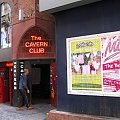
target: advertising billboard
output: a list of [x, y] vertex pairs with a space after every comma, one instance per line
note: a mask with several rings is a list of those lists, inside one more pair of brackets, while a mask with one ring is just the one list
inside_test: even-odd
[[67, 80], [68, 94], [87, 95], [109, 96], [113, 96], [118, 97], [120, 96], [120, 33], [119, 31], [117, 32], [105, 33], [101, 34], [84, 36], [80, 37], [67, 38], [66, 40], [67, 50]]

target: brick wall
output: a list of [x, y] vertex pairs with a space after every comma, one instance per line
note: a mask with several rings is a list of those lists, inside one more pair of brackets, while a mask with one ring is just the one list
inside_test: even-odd
[[13, 25], [19, 23], [20, 21], [18, 19], [19, 15], [18, 17], [19, 13], [20, 8], [21, 9], [24, 10], [25, 16], [25, 20], [28, 20], [35, 17], [35, 0], [13, 0], [14, 8], [15, 12], [11, 15], [13, 15], [13, 20], [12, 18], [13, 22]]
[[35, 0], [1, 0], [0, 3], [6, 2], [11, 6], [12, 12], [12, 23], [13, 25], [21, 22], [18, 20], [19, 15], [18, 17], [19, 13], [19, 9], [23, 9], [25, 14], [25, 20], [28, 20], [35, 17], [35, 9], [36, 11], [35, 7], [36, 9], [35, 4]]
[[[22, 37], [25, 33], [28, 30], [32, 27], [34, 26], [38, 26], [39, 27], [48, 34], [50, 39], [54, 39], [54, 20], [53, 16], [50, 15], [46, 13], [40, 13], [39, 10], [38, 3], [39, 5], [39, 0], [1, 0], [0, 3], [6, 2], [11, 6], [12, 12], [12, 42], [13, 49], [12, 50], [13, 55], [13, 59], [17, 59], [17, 52], [19, 52], [18, 50], [19, 44], [22, 39]], [[25, 18], [24, 21], [19, 21], [19, 9], [23, 9], [25, 14]]]

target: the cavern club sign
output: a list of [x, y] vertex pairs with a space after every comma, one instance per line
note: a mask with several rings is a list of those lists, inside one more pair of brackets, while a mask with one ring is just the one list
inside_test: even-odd
[[28, 51], [30, 54], [37, 53], [45, 53], [45, 48], [49, 47], [49, 42], [45, 40], [43, 40], [41, 36], [36, 36], [32, 35], [31, 37], [30, 35], [30, 40], [25, 42], [24, 45], [28, 50]]

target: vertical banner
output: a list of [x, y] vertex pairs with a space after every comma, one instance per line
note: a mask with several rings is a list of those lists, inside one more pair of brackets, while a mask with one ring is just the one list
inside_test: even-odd
[[120, 46], [120, 32], [113, 32], [111, 33], [106, 33], [95, 35], [84, 36], [80, 37], [68, 38], [66, 39], [67, 49], [67, 80], [68, 94], [92, 95], [107, 96], [114, 96], [119, 97], [120, 95]]
[[[17, 90], [17, 88], [19, 80], [18, 75], [21, 76], [24, 72], [24, 62], [22, 61], [19, 62], [15, 61], [13, 63], [13, 72], [14, 86], [14, 90]], [[19, 65], [19, 69], [18, 67]], [[19, 71], [19, 72], [18, 73], [18, 71]]]
[[17, 61], [14, 61], [13, 64], [13, 74], [14, 86], [14, 90], [17, 90]]
[[19, 65], [20, 69], [19, 67], [20, 71], [20, 77], [24, 72], [24, 61], [20, 61]]

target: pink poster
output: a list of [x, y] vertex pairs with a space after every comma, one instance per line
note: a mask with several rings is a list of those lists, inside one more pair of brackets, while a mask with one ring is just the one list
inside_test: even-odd
[[103, 37], [101, 38], [102, 44], [102, 59], [103, 67], [102, 65], [103, 69], [103, 92], [120, 92], [120, 35], [109, 35], [111, 36]]

